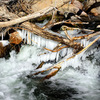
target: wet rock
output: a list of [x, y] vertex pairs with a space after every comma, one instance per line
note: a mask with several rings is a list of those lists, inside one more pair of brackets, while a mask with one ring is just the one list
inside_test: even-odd
[[[3, 42], [0, 42], [0, 58], [5, 57], [7, 59], [10, 57], [10, 54], [9, 54], [12, 50], [15, 50], [17, 54], [20, 51], [21, 44], [10, 44], [9, 41], [8, 44], [6, 43], [5, 44]], [[7, 42], [7, 41], [6, 41]]]
[[7, 58], [8, 58], [9, 53], [10, 45], [8, 45], [4, 47], [1, 41], [0, 44], [0, 58], [4, 57]]
[[14, 32], [10, 34], [9, 33], [10, 37], [9, 42], [15, 44], [20, 44], [22, 41], [22, 39], [18, 32]]

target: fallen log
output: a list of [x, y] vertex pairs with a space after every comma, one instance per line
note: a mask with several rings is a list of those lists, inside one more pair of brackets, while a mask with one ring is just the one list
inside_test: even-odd
[[77, 46], [77, 49], [81, 50], [83, 47], [81, 44], [73, 41], [71, 41], [63, 37], [57, 35], [49, 32], [45, 30], [44, 30], [41, 28], [37, 26], [36, 25], [29, 22], [25, 22], [20, 25], [30, 31], [36, 35], [40, 36], [44, 38], [53, 40], [66, 45], [69, 47], [75, 48], [74, 47], [76, 48]]

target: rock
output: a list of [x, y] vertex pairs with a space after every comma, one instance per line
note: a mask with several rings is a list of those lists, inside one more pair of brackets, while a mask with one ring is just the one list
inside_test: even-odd
[[75, 6], [79, 8], [80, 9], [84, 8], [83, 7], [82, 3], [77, 0], [75, 0], [73, 4]]
[[0, 5], [5, 4], [7, 4], [12, 1], [16, 1], [14, 0], [0, 0]]
[[9, 42], [13, 44], [20, 44], [22, 41], [22, 39], [18, 32], [14, 32], [10, 34], [9, 33], [10, 37]]
[[9, 48], [8, 50], [9, 47], [7, 46], [4, 47], [2, 42], [0, 42], [0, 58], [5, 57], [8, 55]]
[[4, 47], [3, 46], [2, 42], [0, 42], [0, 48]]
[[[87, 16], [87, 14], [83, 11], [82, 10], [72, 4], [66, 4], [58, 9], [59, 12], [59, 14], [64, 15], [64, 14], [69, 14], [69, 13], [72, 13], [75, 14], [76, 16], [77, 14], [81, 16]], [[78, 13], [79, 13], [79, 14]], [[66, 16], [66, 15], [65, 15]]]
[[98, 16], [99, 14], [98, 10], [95, 8], [94, 8], [90, 11], [94, 16]]
[[4, 45], [6, 43], [3, 43], [8, 41], [0, 41], [0, 58], [4, 57], [8, 59], [10, 56], [10, 54], [8, 54], [12, 51], [10, 50], [15, 50], [17, 54], [20, 50], [21, 45], [20, 44], [16, 45], [18, 44], [11, 44], [8, 42], [10, 44], [6, 45], [8, 44]]
[[84, 7], [83, 7], [86, 12], [89, 13], [89, 12], [96, 16], [100, 14], [100, 0], [88, 0], [84, 3]]
[[57, 6], [61, 5], [62, 2], [70, 2], [70, 0], [38, 0], [34, 2], [37, 2], [33, 5], [32, 6], [31, 8], [33, 12], [35, 12], [43, 9], [47, 7], [53, 5], [51, 6], [57, 7], [55, 6], [59, 7]]

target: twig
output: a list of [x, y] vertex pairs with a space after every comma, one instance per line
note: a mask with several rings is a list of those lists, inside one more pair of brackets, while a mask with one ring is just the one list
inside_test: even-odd
[[[100, 36], [95, 39], [94, 41], [91, 42], [89, 45], [85, 47], [86, 47], [74, 55], [66, 59], [67, 59], [62, 61], [56, 64], [55, 65], [45, 70], [42, 71], [40, 71], [32, 75], [36, 75], [40, 73], [46, 72], [45, 71], [48, 71], [54, 68], [57, 68], [60, 69], [61, 68], [61, 64], [64, 63], [65, 61], [67, 61], [75, 57], [76, 55], [78, 55], [90, 47], [90, 46], [93, 45], [97, 40], [100, 39]], [[51, 73], [50, 73], [50, 76], [51, 76]], [[57, 67], [57, 66], [59, 66]], [[55, 74], [53, 73], [53, 74]], [[53, 76], [54, 76], [54, 75]]]
[[91, 38], [95, 36], [100, 35], [100, 31], [98, 32], [97, 32], [90, 34], [82, 36], [74, 37], [73, 36], [72, 41], [76, 40], [85, 39], [89, 40]]
[[66, 27], [64, 24], [61, 28], [62, 28], [62, 29], [65, 33], [65, 34], [69, 40], [73, 40], [72, 39], [67, 32]]
[[74, 26], [76, 26], [76, 24], [89, 24], [89, 22], [77, 22], [65, 21], [62, 21], [54, 23], [50, 24], [47, 24], [47, 25], [43, 27], [43, 29], [52, 27], [56, 25], [63, 24], [70, 24]]
[[63, 46], [57, 49], [53, 50], [47, 48], [43, 48], [45, 49], [52, 52], [57, 52], [64, 48], [68, 47], [69, 46]]

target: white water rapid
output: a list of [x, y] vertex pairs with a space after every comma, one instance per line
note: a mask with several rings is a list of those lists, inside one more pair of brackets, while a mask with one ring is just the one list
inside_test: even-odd
[[[37, 77], [32, 79], [26, 77], [30, 72], [34, 72], [34, 70], [40, 63], [40, 62], [44, 61], [46, 62], [41, 70], [45, 69], [59, 61], [63, 58], [67, 58], [71, 55], [72, 49], [65, 48], [60, 51], [56, 53], [53, 53], [49, 51], [44, 50], [43, 47], [50, 48], [48, 49], [52, 49], [59, 43], [44, 39], [40, 37], [34, 36], [29, 37], [35, 41], [28, 41], [27, 39], [27, 44], [32, 44], [30, 45], [23, 45], [20, 51], [17, 55], [13, 50], [10, 54], [10, 59], [0, 58], [0, 100], [100, 100], [100, 47], [97, 48], [97, 46], [100, 41], [96, 42], [94, 45], [84, 52], [74, 58], [64, 62], [61, 69], [55, 76], [50, 79], [43, 82], [39, 81], [40, 80], [42, 75], [41, 74]], [[85, 46], [89, 44], [92, 41], [88, 41], [85, 40], [81, 41]], [[48, 54], [41, 55], [41, 54], [46, 52]], [[26, 34], [24, 30], [23, 30], [22, 34]], [[25, 39], [26, 39], [25, 36], [21, 36]], [[21, 31], [18, 32], [21, 34]]]

